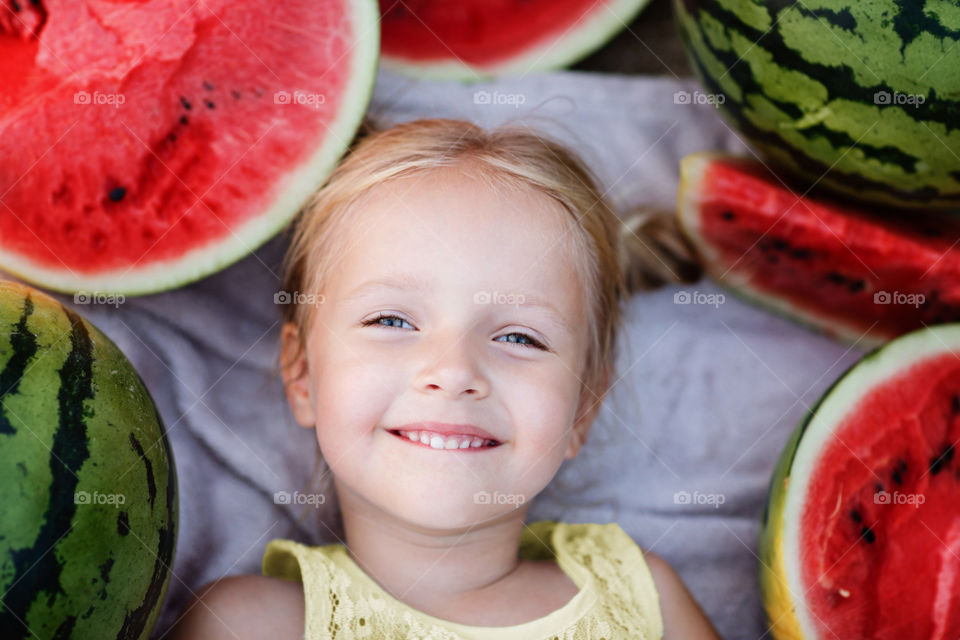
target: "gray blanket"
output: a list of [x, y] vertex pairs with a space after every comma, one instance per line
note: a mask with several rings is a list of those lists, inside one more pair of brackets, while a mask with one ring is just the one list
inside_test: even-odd
[[[764, 633], [756, 576], [756, 540], [771, 470], [789, 432], [819, 395], [860, 353], [729, 296], [708, 299], [694, 294], [725, 294], [705, 279], [695, 286], [671, 287], [634, 296], [626, 306], [626, 332], [617, 355], [619, 376], [579, 457], [565, 462], [553, 484], [533, 502], [529, 518], [617, 523], [643, 547], [656, 551], [674, 566], [725, 638], [759, 639]], [[179, 290], [128, 300], [118, 307], [73, 304], [72, 296], [58, 296], [98, 325], [131, 359], [157, 401], [171, 437], [180, 484], [180, 532], [167, 602], [153, 638], [163, 636], [192, 592], [206, 582], [228, 574], [258, 572], [265, 543], [274, 537], [289, 537], [316, 544], [336, 542], [333, 506], [275, 505], [274, 492], [303, 490], [313, 469], [314, 434], [295, 425], [276, 373], [280, 312], [274, 301], [286, 238], [279, 235], [255, 253], [222, 272]], [[670, 208], [675, 201], [680, 157], [704, 149], [743, 151], [744, 146], [709, 104], [698, 103], [693, 81], [561, 72], [475, 85], [417, 82], [381, 72], [370, 111], [392, 122], [427, 116], [466, 117], [488, 127], [515, 118], [563, 139], [580, 151], [598, 174], [619, 210], [646, 202]]]

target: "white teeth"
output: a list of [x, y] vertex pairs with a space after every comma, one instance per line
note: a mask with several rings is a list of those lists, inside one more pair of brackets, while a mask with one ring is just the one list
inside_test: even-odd
[[446, 437], [436, 434], [430, 434], [425, 431], [399, 431], [400, 435], [414, 442], [419, 442], [427, 445], [435, 449], [456, 449], [477, 448], [486, 446], [491, 442], [481, 438], [465, 436], [454, 436]]

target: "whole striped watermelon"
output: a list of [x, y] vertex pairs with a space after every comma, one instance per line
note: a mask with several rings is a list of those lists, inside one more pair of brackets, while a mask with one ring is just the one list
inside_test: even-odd
[[178, 498], [172, 455], [159, 413], [135, 369], [113, 342], [91, 324], [47, 295], [17, 283], [0, 280], [0, 583], [0, 636], [5, 640], [63, 638], [104, 640], [113, 638], [146, 639], [155, 624], [169, 580], [176, 539]]
[[765, 158], [803, 180], [861, 200], [908, 208], [960, 208], [960, 45], [960, 4], [945, 0], [822, 0], [784, 1], [716, 0], [674, 0], [678, 24], [693, 66], [713, 102]]

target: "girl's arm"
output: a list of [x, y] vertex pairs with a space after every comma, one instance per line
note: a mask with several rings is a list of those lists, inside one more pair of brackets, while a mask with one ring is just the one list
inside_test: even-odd
[[652, 575], [659, 595], [660, 607], [664, 625], [663, 640], [721, 640], [719, 635], [673, 568], [661, 556], [649, 551], [644, 551], [645, 559]]
[[206, 585], [185, 605], [180, 618], [166, 636], [164, 640], [286, 640], [302, 640], [304, 633], [304, 598], [301, 584], [281, 579], [250, 574], [230, 576]]

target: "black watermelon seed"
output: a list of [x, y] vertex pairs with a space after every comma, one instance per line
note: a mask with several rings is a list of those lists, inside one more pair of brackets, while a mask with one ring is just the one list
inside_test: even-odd
[[789, 246], [787, 242], [782, 239], [777, 238], [772, 241], [773, 248], [780, 251], [786, 250]]
[[884, 488], [882, 484], [880, 483], [875, 483], [875, 490], [876, 492], [880, 492], [884, 491]]
[[903, 479], [901, 473], [899, 469], [895, 469], [893, 472], [892, 477], [893, 480], [898, 486], [903, 484]]
[[733, 212], [729, 211], [726, 211], [721, 214], [722, 219], [730, 221], [730, 220], [734, 220], [736, 216]]
[[797, 259], [806, 259], [812, 256], [812, 252], [810, 249], [804, 248], [798, 248], [791, 251], [791, 256]]
[[189, 121], [187, 117], [188, 116], [182, 115], [179, 120], [182, 125], [187, 125]]
[[954, 415], [960, 414], [960, 394], [954, 394], [951, 401], [952, 403], [952, 411]]
[[952, 443], [946, 446], [937, 457], [931, 460], [929, 467], [930, 475], [935, 475], [941, 471], [945, 466], [949, 464], [953, 457], [954, 453], [954, 447]]
[[849, 284], [849, 289], [851, 293], [856, 293], [862, 291], [865, 287], [865, 280], [859, 279], [854, 281]]
[[11, 5], [12, 3], [12, 7], [15, 12], [20, 12], [21, 10], [21, 6], [15, 1], [17, 0], [12, 0]]
[[875, 542], [876, 538], [875, 534], [870, 527], [863, 526], [861, 530], [861, 536], [867, 543], [872, 544]]
[[239, 100], [242, 96], [241, 92], [240, 92], [236, 90], [231, 90], [231, 94], [234, 98]]
[[182, 105], [186, 110], [190, 110], [192, 107], [191, 103], [185, 97], [181, 96], [180, 99]]
[[177, 139], [176, 134], [171, 132], [172, 133], [168, 134], [167, 139], [171, 142], [173, 142]]
[[215, 88], [214, 87], [209, 81], [204, 80], [203, 83], [203, 87], [207, 90], [211, 91]]
[[834, 271], [830, 271], [827, 275], [828, 280], [836, 284], [843, 284], [847, 281], [846, 277], [839, 273]]
[[208, 109], [213, 109], [215, 108], [215, 104], [211, 101], [206, 99], [205, 104]]
[[123, 187], [117, 187], [112, 189], [109, 193], [109, 197], [111, 201], [115, 202], [119, 202], [125, 197], [126, 193], [126, 189]]
[[859, 524], [862, 522], [862, 516], [859, 511], [855, 509], [851, 509], [849, 516], [853, 519], [853, 521]]

